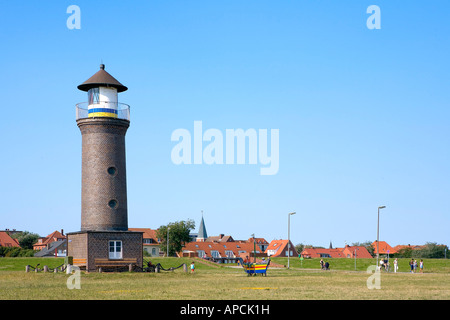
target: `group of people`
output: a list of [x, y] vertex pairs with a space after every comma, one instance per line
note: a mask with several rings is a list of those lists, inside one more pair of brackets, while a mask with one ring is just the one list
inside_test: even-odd
[[330, 265], [329, 262], [324, 262], [322, 258], [320, 261], [321, 269], [324, 270], [329, 270]]
[[[381, 259], [380, 262], [380, 267], [379, 265], [380, 270], [383, 269], [388, 272], [390, 268], [390, 265], [388, 259]], [[395, 267], [395, 261], [394, 264], [394, 269], [395, 271], [393, 272], [396, 272]], [[397, 262], [397, 259], [396, 260]]]
[[[417, 260], [413, 259], [411, 259], [411, 261], [409, 263], [410, 267], [410, 271], [411, 273], [415, 273], [417, 270], [417, 265], [418, 267]], [[424, 266], [422, 258], [419, 263], [420, 273], [423, 273], [423, 268]]]
[[[413, 273], [417, 272], [417, 268], [419, 265], [420, 271], [420, 273], [423, 273], [424, 264], [422, 258], [419, 263], [418, 265], [417, 260], [413, 259], [411, 259], [410, 263], [409, 261], [410, 268], [410, 272]], [[380, 262], [380, 269], [383, 268], [387, 271], [389, 271], [389, 264], [388, 260], [384, 259], [385, 260], [381, 259]], [[396, 273], [398, 270], [398, 260], [399, 259], [395, 258], [394, 263], [394, 272]]]

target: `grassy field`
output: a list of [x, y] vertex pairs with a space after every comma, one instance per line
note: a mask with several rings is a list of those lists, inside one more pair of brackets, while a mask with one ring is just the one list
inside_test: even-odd
[[[81, 273], [80, 281], [81, 289], [68, 289], [66, 284], [69, 276], [64, 273], [25, 272], [25, 265], [47, 265], [52, 268], [62, 264], [63, 259], [47, 258], [0, 258], [0, 285], [1, 299], [8, 300], [39, 299], [50, 300], [61, 299], [74, 300], [111, 299], [138, 300], [142, 299], [161, 300], [290, 300], [350, 300], [446, 300], [450, 299], [450, 263], [446, 260], [425, 260], [426, 273], [420, 274], [412, 274], [408, 272], [408, 259], [401, 260], [400, 273], [381, 273], [381, 289], [368, 289], [366, 283], [370, 274], [366, 273], [367, 266], [375, 263], [374, 259], [357, 260], [357, 271], [355, 271], [354, 260], [346, 259], [330, 259], [331, 271], [319, 270], [319, 259], [306, 259], [302, 262], [298, 259], [290, 259], [290, 269], [282, 268], [270, 268], [266, 277], [259, 276], [248, 277], [242, 268], [226, 266], [218, 267], [197, 263], [195, 274], [184, 273], [182, 268], [167, 272], [155, 273]], [[183, 263], [190, 264], [191, 259], [173, 258], [153, 258], [152, 263], [160, 263], [165, 269], [178, 266]], [[278, 264], [287, 264], [287, 259], [274, 259]]]

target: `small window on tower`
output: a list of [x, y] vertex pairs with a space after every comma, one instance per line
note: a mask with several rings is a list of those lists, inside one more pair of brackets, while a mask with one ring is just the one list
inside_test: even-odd
[[110, 200], [108, 204], [110, 208], [114, 208], [113, 209], [117, 208], [118, 204], [119, 203], [115, 200]]
[[107, 170], [110, 175], [113, 176], [116, 174], [117, 170], [115, 167], [109, 167]]
[[88, 90], [88, 99], [89, 105], [94, 104], [99, 104], [99, 88], [93, 88]]

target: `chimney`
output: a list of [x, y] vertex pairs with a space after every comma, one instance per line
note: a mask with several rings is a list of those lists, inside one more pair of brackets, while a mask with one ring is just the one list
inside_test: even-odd
[[64, 230], [62, 228], [60, 233], [62, 233], [60, 234], [64, 236]]

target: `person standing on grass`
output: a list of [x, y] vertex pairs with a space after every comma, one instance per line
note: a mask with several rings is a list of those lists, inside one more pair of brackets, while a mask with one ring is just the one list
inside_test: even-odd
[[420, 273], [423, 273], [423, 267], [424, 267], [423, 263], [423, 259], [421, 259], [420, 262]]
[[411, 259], [410, 264], [409, 262], [410, 266], [410, 272], [413, 273], [414, 271], [414, 259]]
[[396, 273], [398, 269], [398, 260], [399, 259], [395, 258], [394, 263], [394, 273]]
[[195, 267], [194, 261], [193, 260], [190, 266], [191, 270], [191, 273], [194, 273]]

